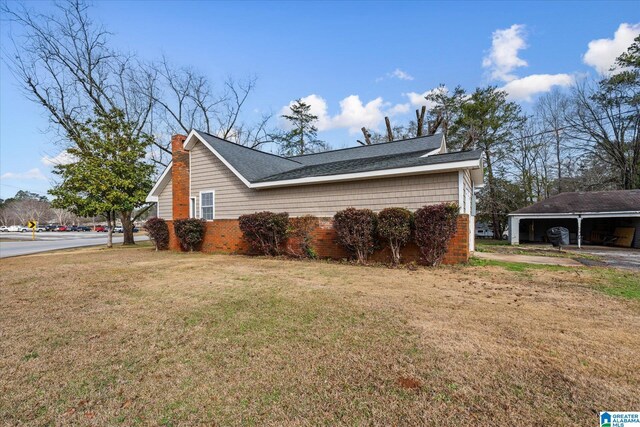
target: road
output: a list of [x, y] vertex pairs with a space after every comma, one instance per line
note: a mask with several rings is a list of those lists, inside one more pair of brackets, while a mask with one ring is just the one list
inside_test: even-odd
[[[31, 233], [9, 233], [5, 232], [0, 235], [0, 258], [4, 258], [38, 253], [66, 249], [89, 246], [105, 245], [107, 240], [107, 233], [83, 232], [65, 232], [57, 233], [53, 232], [41, 233], [37, 233], [35, 242], [31, 240]], [[115, 234], [113, 240], [114, 244], [123, 243], [123, 238], [121, 234]], [[148, 240], [147, 235], [136, 235], [135, 240], [140, 241]]]

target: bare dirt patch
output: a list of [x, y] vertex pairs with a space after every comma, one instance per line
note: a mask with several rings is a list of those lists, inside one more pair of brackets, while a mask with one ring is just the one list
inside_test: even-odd
[[[106, 425], [315, 425], [319, 424], [436, 425], [592, 425], [601, 409], [638, 410], [640, 382], [640, 302], [597, 291], [610, 278], [604, 270], [583, 268], [511, 269], [493, 265], [407, 270], [233, 256], [155, 252], [148, 248], [92, 249], [0, 260], [0, 420], [1, 424]], [[619, 279], [633, 288], [636, 275]]]

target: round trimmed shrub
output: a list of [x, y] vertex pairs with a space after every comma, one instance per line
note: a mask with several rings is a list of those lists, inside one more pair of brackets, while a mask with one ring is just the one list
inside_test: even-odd
[[190, 219], [182, 219], [174, 220], [174, 231], [182, 249], [186, 251], [192, 252], [195, 250], [200, 250], [201, 245], [204, 238], [206, 220], [202, 219], [188, 218]]
[[375, 235], [376, 231], [377, 217], [375, 213], [368, 209], [362, 209], [348, 208], [338, 212], [334, 216], [333, 226], [337, 234], [338, 243], [345, 247], [358, 262], [362, 264], [366, 263], [369, 254], [373, 253], [375, 246]]
[[408, 210], [404, 208], [394, 207], [384, 209], [378, 213], [378, 233], [380, 237], [388, 243], [391, 251], [394, 265], [400, 263], [400, 254], [401, 248], [407, 244], [411, 236], [412, 213]]
[[243, 234], [244, 238], [254, 250], [264, 255], [279, 255], [281, 252], [281, 246], [286, 238], [289, 225], [289, 218], [288, 213], [275, 213], [267, 211], [253, 213], [239, 216], [239, 227]]
[[434, 205], [428, 205], [416, 211], [415, 216], [415, 240], [421, 252], [422, 260], [426, 265], [435, 266], [440, 264], [446, 252], [448, 243], [455, 234], [457, 230], [457, 220], [459, 209], [458, 205], [454, 203], [445, 203]]
[[156, 251], [160, 250], [164, 250], [168, 249], [169, 245], [169, 229], [167, 224], [165, 220], [161, 218], [153, 217], [146, 221], [143, 227], [147, 232], [149, 236], [155, 247]]

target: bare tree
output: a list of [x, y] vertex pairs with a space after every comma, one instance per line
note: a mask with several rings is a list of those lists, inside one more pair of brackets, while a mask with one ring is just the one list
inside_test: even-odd
[[65, 209], [59, 208], [53, 208], [52, 211], [57, 224], [62, 225], [67, 225], [71, 223], [76, 217], [74, 214]]
[[568, 145], [570, 141], [569, 135], [566, 130], [568, 123], [567, 115], [570, 110], [571, 103], [569, 97], [557, 88], [555, 88], [550, 92], [542, 96], [536, 101], [535, 110], [541, 124], [545, 131], [544, 135], [546, 140], [553, 145], [555, 152], [555, 164], [557, 183], [557, 193], [563, 192], [563, 160], [566, 156], [564, 150], [571, 151]]
[[595, 86], [587, 82], [580, 82], [573, 88], [573, 110], [567, 119], [571, 127], [572, 136], [576, 139], [579, 148], [584, 154], [594, 156], [597, 160], [610, 167], [616, 176], [618, 188], [625, 189], [640, 188], [640, 105], [637, 101], [640, 97], [640, 89], [639, 85], [611, 84], [607, 79]]
[[[229, 76], [220, 88], [216, 88], [206, 76], [189, 67], [173, 67], [166, 57], [160, 61], [147, 66], [147, 75], [154, 75], [159, 78], [154, 81], [149, 80], [145, 92], [147, 97], [155, 107], [155, 114], [161, 127], [160, 131], [168, 134], [179, 133], [187, 133], [193, 128], [251, 148], [258, 148], [264, 144], [272, 141], [267, 126], [273, 114], [264, 114], [254, 123], [250, 124], [241, 120], [241, 114], [250, 95], [255, 90], [256, 78], [237, 80]], [[153, 159], [166, 166], [170, 152], [168, 138], [161, 138], [157, 143], [158, 151]]]
[[20, 26], [22, 31], [13, 40], [14, 50], [5, 50], [4, 58], [13, 74], [20, 80], [27, 96], [47, 110], [53, 128], [63, 140], [82, 148], [82, 141], [79, 137], [78, 128], [98, 110], [105, 113], [114, 109], [121, 109], [129, 122], [133, 123], [135, 136], [143, 131], [149, 120], [152, 105], [140, 92], [141, 87], [153, 86], [154, 76], [142, 71], [133, 57], [117, 53], [108, 46], [109, 33], [101, 26], [93, 22], [88, 15], [88, 7], [82, 0], [68, 0], [56, 5], [56, 11], [52, 14], [37, 13], [20, 4], [11, 9], [5, 2], [1, 9], [11, 22]]
[[34, 199], [24, 199], [22, 200], [14, 200], [8, 203], [7, 209], [11, 212], [19, 224], [26, 225], [27, 221], [34, 220], [39, 223], [43, 220], [46, 220], [50, 214], [50, 204], [46, 201]]

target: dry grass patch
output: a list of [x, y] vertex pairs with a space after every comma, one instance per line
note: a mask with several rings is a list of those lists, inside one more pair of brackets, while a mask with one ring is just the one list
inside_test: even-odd
[[516, 271], [490, 265], [413, 271], [233, 256], [157, 252], [144, 248], [92, 249], [1, 260], [0, 277], [0, 421], [4, 424], [68, 425], [318, 425], [354, 424], [403, 425], [526, 425], [591, 425], [597, 411], [605, 409], [631, 410], [639, 408], [640, 364], [636, 349], [640, 348], [640, 302], [594, 291], [607, 276], [599, 269], [540, 269]]

